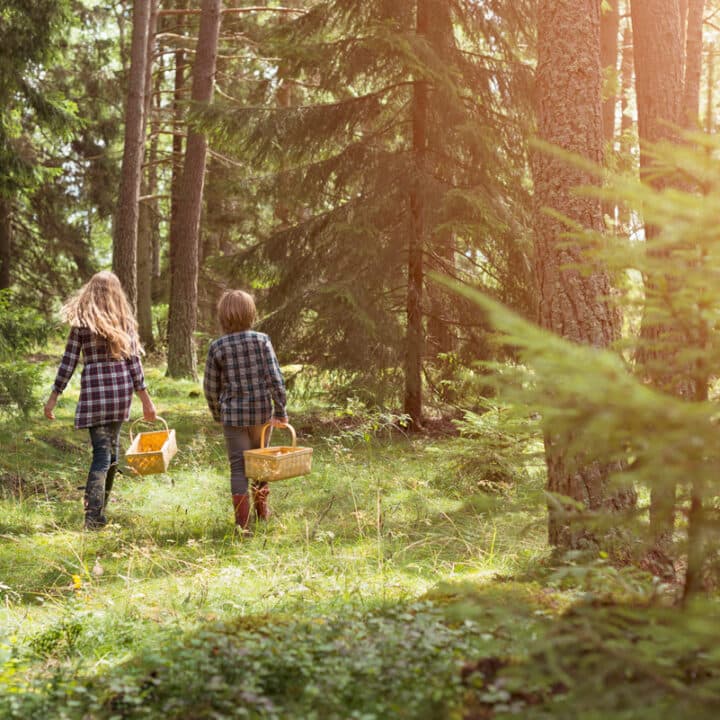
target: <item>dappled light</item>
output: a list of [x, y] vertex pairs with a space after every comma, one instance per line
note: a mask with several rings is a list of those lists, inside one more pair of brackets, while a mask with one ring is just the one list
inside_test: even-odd
[[0, 10], [0, 720], [62, 720], [496, 720], [652, 720], [681, 717], [715, 720], [720, 702], [720, 489], [717, 478], [720, 378], [720, 142], [716, 131], [720, 0], [298, 0], [247, 4], [228, 0], [5, 0]]

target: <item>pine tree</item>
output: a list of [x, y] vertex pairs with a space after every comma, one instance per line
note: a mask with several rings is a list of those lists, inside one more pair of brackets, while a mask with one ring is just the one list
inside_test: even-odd
[[113, 269], [120, 279], [126, 294], [133, 307], [137, 305], [137, 237], [139, 214], [139, 204], [145, 143], [145, 87], [148, 63], [152, 60], [148, 57], [151, 13], [151, 4], [144, 0], [135, 0], [133, 7], [131, 58], [127, 98], [125, 109], [125, 136], [122, 169], [113, 237]]
[[[475, 2], [323, 0], [298, 17], [261, 25], [255, 32], [263, 55], [281, 59], [264, 72], [294, 86], [296, 101], [290, 108], [276, 105], [276, 82], [269, 82], [262, 102], [250, 107], [227, 103], [208, 118], [225, 150], [253, 166], [270, 204], [282, 192], [283, 217], [252, 254], [239, 259], [241, 269], [261, 258], [273, 268], [266, 300], [271, 311], [264, 325], [300, 361], [357, 375], [364, 398], [377, 400], [387, 391], [403, 400], [414, 424], [422, 423], [421, 373], [427, 352], [426, 321], [432, 303], [428, 295], [428, 270], [452, 271], [463, 280], [482, 283], [495, 295], [522, 297], [529, 284], [524, 255], [527, 197], [524, 133], [529, 100], [528, 73], [513, 44], [522, 27], [530, 27], [524, 4], [490, 3], [481, 8]], [[482, 319], [471, 314], [460, 321], [480, 328]]]
[[[191, 127], [188, 134], [179, 198], [180, 204], [176, 223], [171, 229], [171, 291], [168, 324], [168, 376], [173, 377], [195, 377], [197, 373], [194, 337], [197, 321], [197, 295], [199, 248], [199, 236], [207, 152], [207, 142], [205, 134], [199, 129]], [[192, 102], [199, 106], [207, 106], [212, 98], [217, 57], [222, 5], [221, 0], [203, 0], [195, 60], [192, 71]]]
[[0, 171], [0, 287], [8, 287], [13, 283], [14, 250], [22, 244], [13, 239], [17, 216], [24, 215], [22, 206], [27, 204], [33, 191], [53, 174], [44, 168], [41, 135], [31, 131], [36, 126], [55, 139], [66, 139], [68, 130], [75, 124], [73, 108], [67, 100], [49, 91], [43, 74], [36, 71], [56, 52], [61, 29], [69, 22], [68, 2], [61, 0], [7, 0], [3, 5], [0, 29]]

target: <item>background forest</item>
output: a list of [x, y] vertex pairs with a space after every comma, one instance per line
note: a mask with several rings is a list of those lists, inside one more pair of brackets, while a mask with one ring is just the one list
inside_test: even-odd
[[[716, 133], [720, 4], [715, 0], [301, 0], [262, 4], [216, 0], [0, 0], [0, 660], [1, 718], [501, 718], [715, 718], [720, 699], [718, 422], [716, 369], [720, 364], [720, 145]], [[108, 528], [97, 536], [80, 533], [78, 488], [86, 449], [70, 428], [76, 382], [57, 409], [62, 425], [44, 425], [38, 411], [63, 347], [59, 304], [101, 268], [116, 271], [137, 313], [151, 392], [179, 437], [180, 453], [169, 475], [142, 481], [125, 470]], [[198, 375], [210, 340], [219, 335], [214, 309], [223, 288], [251, 290], [259, 308], [258, 329], [271, 335], [288, 383], [290, 420], [315, 451], [315, 472], [273, 489], [274, 520], [243, 541], [231, 534], [223, 442], [204, 405]]]

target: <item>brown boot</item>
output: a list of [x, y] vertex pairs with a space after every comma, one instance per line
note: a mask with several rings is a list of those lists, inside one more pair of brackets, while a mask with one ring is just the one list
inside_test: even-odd
[[249, 494], [238, 494], [232, 496], [235, 517], [236, 529], [243, 534], [250, 534], [248, 527], [249, 523], [250, 509]]
[[254, 484], [252, 489], [253, 493], [253, 501], [256, 514], [259, 520], [265, 521], [269, 519], [271, 514], [268, 505], [268, 498], [270, 490], [269, 486], [267, 482]]

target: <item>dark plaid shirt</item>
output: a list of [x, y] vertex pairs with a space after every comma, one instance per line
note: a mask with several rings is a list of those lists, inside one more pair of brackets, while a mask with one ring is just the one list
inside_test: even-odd
[[267, 335], [252, 331], [244, 331], [226, 335], [214, 341], [209, 348], [204, 377], [204, 392], [211, 412], [215, 420], [229, 426], [244, 427], [265, 424], [273, 416], [280, 419], [286, 416], [286, 394], [283, 376], [270, 340]]
[[52, 390], [60, 393], [64, 392], [82, 354], [84, 365], [81, 377], [80, 396], [75, 415], [75, 428], [85, 428], [129, 419], [133, 392], [146, 388], [143, 370], [139, 356], [135, 354], [127, 359], [116, 359], [111, 356], [106, 339], [92, 333], [88, 328], [72, 327]]

